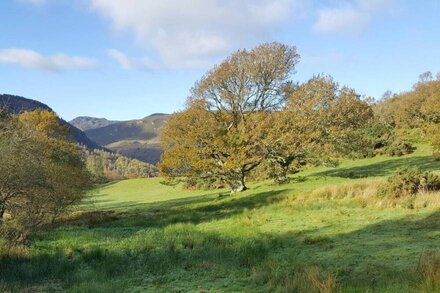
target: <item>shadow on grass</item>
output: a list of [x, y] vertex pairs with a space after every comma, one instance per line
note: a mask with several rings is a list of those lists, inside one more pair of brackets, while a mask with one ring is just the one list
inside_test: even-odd
[[129, 227], [138, 229], [142, 229], [156, 227], [164, 227], [171, 224], [182, 223], [188, 223], [195, 224], [228, 218], [241, 213], [245, 210], [251, 210], [260, 208], [264, 206], [278, 202], [284, 198], [283, 194], [288, 190], [283, 188], [283, 190], [271, 191], [257, 193], [251, 196], [246, 194], [242, 195], [227, 195], [223, 193], [212, 195], [199, 196], [152, 203], [125, 202], [117, 207], [116, 211], [124, 211], [128, 209], [128, 212], [121, 212], [121, 219], [108, 224], [113, 228], [122, 227]]
[[317, 176], [325, 176], [347, 178], [355, 178], [378, 177], [390, 175], [392, 172], [401, 167], [410, 167], [412, 166], [417, 167], [421, 170], [426, 171], [440, 170], [440, 163], [434, 160], [432, 156], [424, 156], [422, 157], [409, 157], [405, 158], [393, 159], [367, 165], [355, 167], [344, 168], [340, 168], [312, 174], [310, 175]]
[[[408, 216], [395, 220], [388, 220], [373, 224], [352, 232], [326, 237], [318, 236], [320, 228], [299, 233], [270, 233], [228, 236], [224, 234], [202, 231], [193, 225], [179, 225], [135, 235], [131, 238], [126, 234], [125, 246], [107, 249], [87, 244], [80, 248], [74, 248], [69, 252], [58, 250], [52, 253], [29, 256], [0, 255], [0, 289], [20, 289], [52, 280], [64, 289], [71, 289], [96, 283], [107, 284], [109, 289], [121, 286], [132, 286], [135, 277], [137, 286], [145, 288], [152, 285], [165, 285], [171, 281], [177, 282], [183, 277], [190, 281], [184, 291], [200, 288], [201, 280], [211, 280], [205, 284], [209, 290], [226, 290], [212, 279], [226, 279], [230, 282], [238, 281], [248, 289], [260, 288], [281, 275], [288, 276], [293, 270], [303, 267], [317, 265], [336, 274], [340, 284], [359, 289], [355, 292], [381, 292], [383, 288], [414, 289], [418, 281], [416, 269], [420, 256], [427, 250], [439, 250], [440, 233], [440, 212], [435, 212], [423, 218]], [[264, 280], [249, 278], [254, 271], [260, 269], [268, 271]], [[239, 202], [240, 209], [245, 206], [249, 207], [249, 203]]]

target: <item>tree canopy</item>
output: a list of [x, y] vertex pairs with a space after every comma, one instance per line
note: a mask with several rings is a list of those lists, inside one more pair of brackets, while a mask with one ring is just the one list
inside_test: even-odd
[[70, 206], [80, 201], [91, 186], [91, 177], [84, 164], [79, 148], [67, 138], [68, 134], [53, 112], [39, 110], [32, 112], [26, 112], [18, 116], [13, 116], [3, 113], [0, 119], [0, 188], [0, 230], [5, 237], [13, 242], [22, 243], [26, 242], [29, 234], [51, 221], [58, 216]]
[[211, 70], [197, 82], [192, 90], [185, 110], [174, 114], [168, 122], [161, 136], [164, 152], [160, 165], [161, 174], [171, 177], [199, 178], [210, 180], [220, 180], [228, 185], [234, 193], [246, 190], [245, 177], [264, 161], [270, 160], [281, 165], [280, 181], [286, 177], [286, 170], [294, 160], [324, 152], [336, 143], [348, 130], [360, 126], [360, 121], [368, 121], [372, 116], [372, 111], [354, 90], [344, 87], [340, 88], [331, 77], [318, 76], [301, 85], [294, 84], [290, 79], [299, 60], [296, 49], [279, 43], [262, 44], [250, 51], [241, 50], [234, 53], [223, 62]]

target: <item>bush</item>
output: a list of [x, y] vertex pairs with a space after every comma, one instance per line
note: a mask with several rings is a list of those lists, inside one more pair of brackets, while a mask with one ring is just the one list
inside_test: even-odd
[[21, 245], [29, 245], [29, 236], [52, 222], [66, 211], [73, 205], [79, 203], [93, 186], [79, 150], [76, 145], [69, 140], [69, 135], [54, 113], [46, 111], [36, 111], [32, 112], [26, 112], [17, 116], [4, 117], [0, 119], [0, 222], [0, 236], [12, 244]]
[[440, 177], [430, 172], [423, 172], [416, 168], [407, 167], [399, 169], [395, 172], [388, 178], [388, 182], [383, 186], [379, 192], [380, 195], [397, 198], [416, 195], [419, 191], [433, 191], [440, 190]]
[[402, 140], [397, 140], [388, 146], [384, 149], [384, 153], [390, 156], [401, 156], [413, 153], [416, 149], [414, 146], [407, 142], [401, 141]]
[[[185, 181], [181, 181], [186, 183], [183, 186], [184, 189], [189, 190], [209, 190], [226, 188], [226, 184], [219, 178], [206, 178], [188, 177]], [[169, 179], [169, 182], [172, 182], [172, 179]]]

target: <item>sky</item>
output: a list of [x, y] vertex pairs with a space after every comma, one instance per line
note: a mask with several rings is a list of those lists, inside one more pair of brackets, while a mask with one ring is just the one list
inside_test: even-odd
[[249, 49], [262, 43], [275, 41], [296, 47], [301, 58], [292, 79], [299, 82], [305, 81], [317, 74], [330, 74], [340, 84], [355, 88], [360, 94], [380, 98], [385, 91], [390, 90], [396, 93], [410, 89], [422, 72], [431, 71], [435, 74], [440, 71], [440, 0], [216, 0], [0, 0], [0, 93], [19, 95], [46, 103], [66, 120], [81, 116], [103, 117], [114, 120], [138, 119], [154, 113], [170, 113], [182, 109], [190, 89], [204, 73], [236, 50], [243, 48]]

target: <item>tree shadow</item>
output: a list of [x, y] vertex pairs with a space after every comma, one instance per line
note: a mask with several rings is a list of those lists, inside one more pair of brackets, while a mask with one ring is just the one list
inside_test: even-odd
[[392, 284], [398, 286], [401, 281], [412, 286], [418, 281], [417, 269], [421, 256], [428, 251], [440, 251], [440, 211], [436, 211], [423, 218], [415, 215], [408, 215], [398, 219], [382, 221], [351, 232], [326, 237], [322, 235], [327, 226], [299, 233], [284, 234], [279, 241], [283, 243], [289, 243], [289, 251], [285, 258], [292, 257], [294, 263], [301, 264], [317, 265], [331, 270], [336, 273], [340, 282], [351, 284], [368, 291], [379, 292], [379, 288]]
[[[31, 256], [2, 256], [0, 264], [0, 284], [15, 286], [43, 283], [50, 279], [61, 283], [63, 288], [68, 288], [78, 282], [91, 282], [96, 279], [100, 282], [120, 284], [121, 279], [127, 278], [140, 277], [144, 288], [154, 285], [154, 281], [166, 276], [167, 282], [179, 282], [186, 278], [183, 291], [196, 290], [190, 286], [204, 284], [211, 291], [225, 291], [215, 279], [226, 279], [230, 282], [239, 282], [249, 290], [261, 289], [267, 283], [255, 283], [250, 277], [255, 270], [265, 270], [269, 281], [272, 277], [281, 282], [280, 276], [290, 277], [296, 269], [316, 265], [335, 274], [339, 283], [352, 288], [357, 288], [356, 292], [380, 292], [387, 287], [413, 289], [417, 286], [417, 266], [421, 255], [428, 250], [439, 250], [440, 232], [440, 210], [423, 217], [414, 215], [392, 220], [385, 220], [351, 232], [323, 237], [329, 225], [295, 233], [264, 233], [247, 236], [219, 234], [214, 231], [203, 231], [194, 226], [177, 226], [167, 232], [163, 230], [158, 234], [147, 234], [137, 242], [132, 242], [130, 248], [125, 250], [121, 247], [111, 250], [101, 248], [89, 244], [68, 252], [60, 250], [54, 253]], [[241, 201], [237, 198], [238, 210], [255, 206], [253, 201]], [[82, 274], [83, 267], [88, 267], [88, 274]], [[212, 211], [201, 208], [200, 212], [209, 213]], [[66, 274], [70, 274], [69, 281], [65, 279]], [[266, 195], [262, 194], [261, 198], [270, 199]]]
[[440, 163], [434, 160], [432, 156], [424, 156], [422, 157], [414, 157], [402, 158], [391, 160], [382, 161], [377, 163], [355, 167], [341, 168], [310, 174], [313, 176], [325, 176], [345, 178], [355, 178], [378, 177], [386, 176], [391, 174], [392, 172], [401, 167], [417, 167], [423, 171], [431, 171], [440, 169]]
[[260, 208], [264, 206], [278, 202], [284, 198], [283, 194], [288, 190], [283, 188], [282, 190], [261, 192], [250, 196], [246, 194], [239, 197], [226, 195], [221, 193], [216, 195], [209, 195], [180, 199], [145, 204], [134, 202], [128, 202], [118, 207], [122, 209], [130, 208], [130, 211], [124, 213], [123, 219], [113, 223], [112, 226], [126, 227], [155, 228], [167, 226], [171, 224], [182, 223], [188, 223], [195, 224], [228, 218], [241, 213], [246, 210], [251, 210]]
[[[100, 228], [100, 232], [108, 238], [115, 240], [119, 240], [128, 236], [127, 231], [131, 234], [141, 230], [152, 228], [162, 228], [172, 224], [182, 223], [185, 224], [195, 224], [228, 218], [241, 213], [246, 210], [252, 210], [276, 203], [283, 199], [291, 189], [280, 189], [280, 190], [260, 192], [250, 195], [246, 192], [239, 195], [229, 195], [229, 193], [221, 192], [217, 194], [211, 194], [150, 203], [142, 203], [135, 201], [130, 201], [118, 204], [117, 208], [100, 208], [98, 212], [93, 210], [89, 211], [80, 212], [67, 219], [63, 219], [57, 227], [63, 224], [71, 226], [86, 226], [90, 228]], [[95, 204], [105, 202], [108, 200], [99, 200], [94, 202]], [[106, 233], [107, 229], [112, 233]]]

